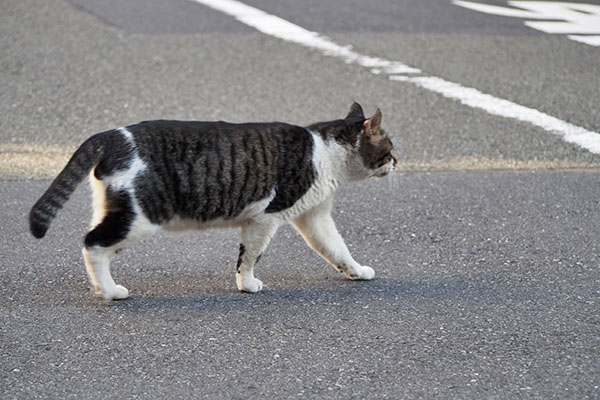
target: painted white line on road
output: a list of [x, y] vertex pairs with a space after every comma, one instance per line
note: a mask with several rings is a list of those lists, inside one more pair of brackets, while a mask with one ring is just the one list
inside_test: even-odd
[[379, 68], [385, 72], [394, 74], [409, 73], [420, 73], [421, 71], [399, 62], [358, 54], [352, 50], [351, 46], [340, 46], [328, 38], [316, 32], [310, 31], [281, 18], [234, 0], [190, 0], [207, 6], [232, 16], [241, 22], [261, 32], [274, 37], [299, 44], [303, 46], [319, 50], [326, 55], [340, 58], [349, 64], [353, 63], [369, 68]]
[[475, 89], [466, 87], [435, 77], [419, 77], [397, 76], [389, 76], [389, 80], [410, 82], [428, 90], [441, 94], [446, 97], [457, 100], [462, 103], [473, 108], [484, 110], [491, 114], [530, 123], [552, 133], [561, 135], [565, 141], [575, 144], [593, 153], [600, 154], [600, 134], [585, 129], [551, 116], [540, 111], [483, 93]]
[[281, 18], [270, 14], [235, 0], [189, 0], [202, 4], [229, 15], [265, 34], [321, 51], [325, 55], [340, 58], [346, 62], [356, 64], [370, 69], [373, 74], [385, 73], [390, 75], [389, 80], [408, 82], [430, 91], [442, 94], [446, 97], [460, 101], [462, 104], [485, 111], [491, 114], [527, 122], [552, 133], [560, 135], [566, 141], [577, 145], [595, 154], [600, 154], [600, 134], [566, 122], [534, 109], [519, 105], [515, 103], [486, 94], [472, 88], [467, 87], [435, 77], [416, 77], [397, 75], [421, 73], [419, 69], [411, 67], [403, 63], [359, 54], [353, 51], [350, 46], [341, 46], [335, 43], [330, 39], [315, 32], [310, 31]]
[[[461, 7], [480, 12], [499, 16], [534, 19], [523, 23], [528, 27], [551, 34], [575, 34], [575, 36], [566, 36], [570, 39], [594, 46], [600, 46], [598, 36], [585, 37], [579, 35], [595, 35], [600, 34], [600, 5], [592, 4], [549, 1], [508, 1], [508, 5], [515, 8], [510, 8], [461, 0], [453, 0], [453, 4]], [[534, 20], [543, 20], [542, 22]]]
[[577, 41], [583, 43], [593, 46], [597, 46], [600, 47], [600, 35], [592, 35], [588, 36], [578, 35], [568, 35], [567, 37], [571, 40]]

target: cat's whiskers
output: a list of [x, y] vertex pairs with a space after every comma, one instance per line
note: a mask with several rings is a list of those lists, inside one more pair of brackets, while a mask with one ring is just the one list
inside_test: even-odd
[[390, 190], [392, 193], [395, 192], [396, 186], [395, 180], [393, 176], [396, 172], [397, 171], [393, 170], [386, 176], [387, 185]]

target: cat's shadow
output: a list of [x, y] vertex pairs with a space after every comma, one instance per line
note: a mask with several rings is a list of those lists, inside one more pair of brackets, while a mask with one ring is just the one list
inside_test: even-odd
[[189, 313], [206, 312], [250, 311], [259, 309], [270, 311], [326, 307], [354, 307], [366, 309], [398, 304], [413, 305], [417, 303], [443, 302], [480, 304], [501, 302], [506, 294], [506, 287], [494, 285], [477, 279], [464, 279], [455, 277], [418, 281], [378, 278], [372, 281], [353, 282], [342, 279], [327, 279], [310, 284], [305, 283], [301, 286], [287, 286], [280, 284], [272, 287], [266, 286], [262, 292], [255, 294], [241, 293], [236, 290], [215, 291], [197, 293], [193, 291], [171, 294], [133, 293], [131, 297], [125, 300], [102, 303], [106, 307], [133, 312], [152, 312], [159, 311]]
[[216, 290], [195, 292], [191, 289], [188, 293], [164, 294], [154, 294], [150, 292], [137, 294], [133, 292], [131, 296], [125, 300], [106, 302], [99, 302], [101, 305], [118, 308], [125, 311], [154, 311], [158, 310], [190, 312], [199, 311], [227, 311], [227, 310], [262, 307], [285, 307], [303, 305], [352, 302], [367, 298], [368, 294], [364, 288], [360, 288], [358, 282], [337, 282], [333, 280], [312, 287], [308, 285], [289, 287], [280, 284], [276, 287], [266, 286], [259, 294], [243, 293], [233, 289]]

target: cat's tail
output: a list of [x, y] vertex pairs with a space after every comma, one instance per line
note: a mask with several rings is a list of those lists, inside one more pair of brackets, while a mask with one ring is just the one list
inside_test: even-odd
[[100, 161], [104, 154], [106, 135], [102, 133], [91, 137], [80, 146], [73, 155], [65, 167], [55, 179], [46, 191], [31, 209], [29, 216], [30, 230], [33, 236], [37, 238], [42, 238], [46, 234], [51, 222], [67, 200], [68, 200], [78, 185]]

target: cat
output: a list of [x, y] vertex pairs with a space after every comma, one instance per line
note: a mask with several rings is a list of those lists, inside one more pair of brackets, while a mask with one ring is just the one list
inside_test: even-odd
[[259, 292], [264, 284], [254, 276], [254, 267], [278, 228], [290, 222], [314, 251], [352, 280], [370, 280], [376, 275], [372, 268], [358, 264], [351, 256], [331, 217], [334, 194], [339, 185], [345, 182], [385, 176], [394, 170], [397, 161], [391, 153], [393, 144], [381, 126], [382, 113], [379, 109], [367, 120], [360, 105], [355, 101], [345, 119], [317, 123], [304, 127], [279, 122], [235, 124], [223, 122], [177, 121], [155, 120], [103, 132], [92, 136], [82, 144], [31, 210], [29, 220], [31, 233], [37, 238], [44, 237], [51, 222], [80, 182], [88, 175], [93, 193], [93, 213], [91, 229], [84, 239], [83, 258], [95, 295], [106, 301], [124, 299], [129, 295], [128, 289], [115, 283], [111, 275], [109, 265], [117, 252], [161, 230], [172, 231], [221, 227], [240, 227], [241, 233], [236, 278], [238, 290], [252, 293]]

